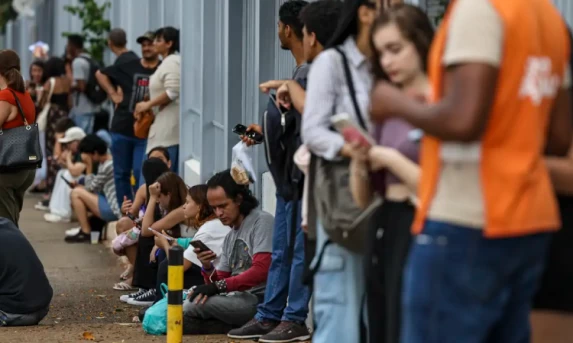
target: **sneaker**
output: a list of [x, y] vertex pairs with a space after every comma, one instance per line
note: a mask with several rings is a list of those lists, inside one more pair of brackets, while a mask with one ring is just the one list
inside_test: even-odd
[[42, 211], [49, 211], [49, 200], [44, 200], [39, 202], [33, 207], [37, 210]]
[[149, 289], [149, 290], [142, 294], [136, 297], [130, 299], [126, 302], [130, 305], [139, 306], [152, 306], [156, 299], [156, 289]]
[[233, 330], [229, 331], [227, 335], [229, 338], [240, 339], [256, 339], [261, 337], [271, 332], [278, 326], [277, 322], [270, 321], [266, 321], [262, 322], [255, 319], [253, 319], [241, 327]]
[[70, 223], [71, 221], [71, 219], [62, 217], [61, 216], [50, 213], [46, 213], [45, 215], [44, 213], [44, 218], [47, 222], [54, 223]]
[[91, 235], [88, 233], [84, 233], [84, 232], [80, 230], [76, 235], [71, 236], [67, 236], [65, 237], [65, 241], [68, 243], [81, 243], [90, 242], [91, 240]]
[[294, 322], [282, 321], [273, 331], [259, 338], [259, 342], [264, 343], [278, 343], [297, 342], [310, 340], [311, 336], [309, 331], [305, 324], [301, 324]]
[[81, 228], [80, 227], [76, 227], [65, 231], [65, 235], [68, 236], [74, 236], [78, 234], [81, 230]]
[[120, 298], [120, 301], [127, 303], [129, 300], [137, 297], [147, 292], [147, 290], [146, 289], [142, 289], [140, 288], [138, 292], [136, 292], [129, 294], [122, 295]]

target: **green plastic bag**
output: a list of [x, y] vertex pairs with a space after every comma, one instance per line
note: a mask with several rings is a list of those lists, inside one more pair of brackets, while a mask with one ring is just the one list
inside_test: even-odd
[[168, 291], [167, 285], [163, 283], [161, 286], [161, 291], [164, 297], [149, 308], [145, 313], [142, 325], [143, 329], [147, 334], [156, 335], [162, 335], [166, 334], [167, 330], [167, 289]]

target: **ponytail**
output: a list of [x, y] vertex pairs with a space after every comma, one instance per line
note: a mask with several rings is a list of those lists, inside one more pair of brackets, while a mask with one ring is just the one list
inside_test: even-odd
[[15, 91], [23, 93], [25, 92], [25, 83], [22, 75], [21, 74], [19, 69], [15, 68], [9, 68], [3, 75], [6, 80], [7, 84], [7, 86]]

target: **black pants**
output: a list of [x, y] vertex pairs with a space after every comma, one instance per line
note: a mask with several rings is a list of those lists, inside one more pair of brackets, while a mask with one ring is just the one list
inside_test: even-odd
[[[201, 273], [201, 269], [198, 265], [193, 264], [188, 270], [184, 272], [184, 289], [188, 289], [194, 286], [200, 285], [204, 284], [204, 279]], [[160, 301], [163, 297], [160, 286], [163, 283], [167, 284], [168, 280], [168, 267], [169, 263], [168, 259], [164, 259], [159, 265], [157, 273], [156, 296], [156, 301]]]
[[401, 311], [402, 277], [411, 242], [410, 227], [412, 223], [415, 209], [409, 202], [394, 202], [385, 200], [383, 204], [372, 217], [367, 243], [368, 242], [365, 265], [368, 319], [369, 323], [369, 342], [376, 343], [399, 343]]
[[157, 275], [157, 263], [150, 263], [149, 258], [151, 252], [155, 244], [154, 237], [145, 237], [141, 234], [138, 240], [136, 260], [134, 265], [133, 286], [145, 289], [150, 289], [156, 287]]
[[542, 309], [573, 313], [573, 205], [573, 197], [566, 197], [562, 196], [558, 198], [560, 209], [562, 225], [561, 230], [553, 234], [552, 240], [547, 258], [547, 263], [545, 271], [541, 281], [540, 288], [534, 299], [533, 308], [538, 309]]

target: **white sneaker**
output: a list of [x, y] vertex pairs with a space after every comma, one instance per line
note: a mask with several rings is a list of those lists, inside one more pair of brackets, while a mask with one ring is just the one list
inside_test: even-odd
[[137, 306], [151, 306], [155, 302], [156, 294], [156, 290], [154, 289], [149, 289], [149, 290], [142, 294], [138, 296], [128, 299], [127, 304]]
[[80, 232], [81, 228], [79, 227], [75, 228], [73, 228], [65, 231], [65, 235], [68, 236], [74, 236], [78, 234]]
[[44, 218], [47, 222], [54, 223], [70, 223], [71, 221], [71, 219], [70, 218], [66, 218], [50, 213], [46, 213], [48, 214], [44, 214]]
[[33, 207], [37, 210], [42, 211], [49, 211], [49, 205], [44, 202], [45, 201], [40, 201]]
[[144, 289], [140, 289], [138, 290], [140, 291], [129, 294], [127, 294], [120, 296], [120, 301], [127, 303], [129, 300], [139, 296], [147, 292], [148, 291]]

